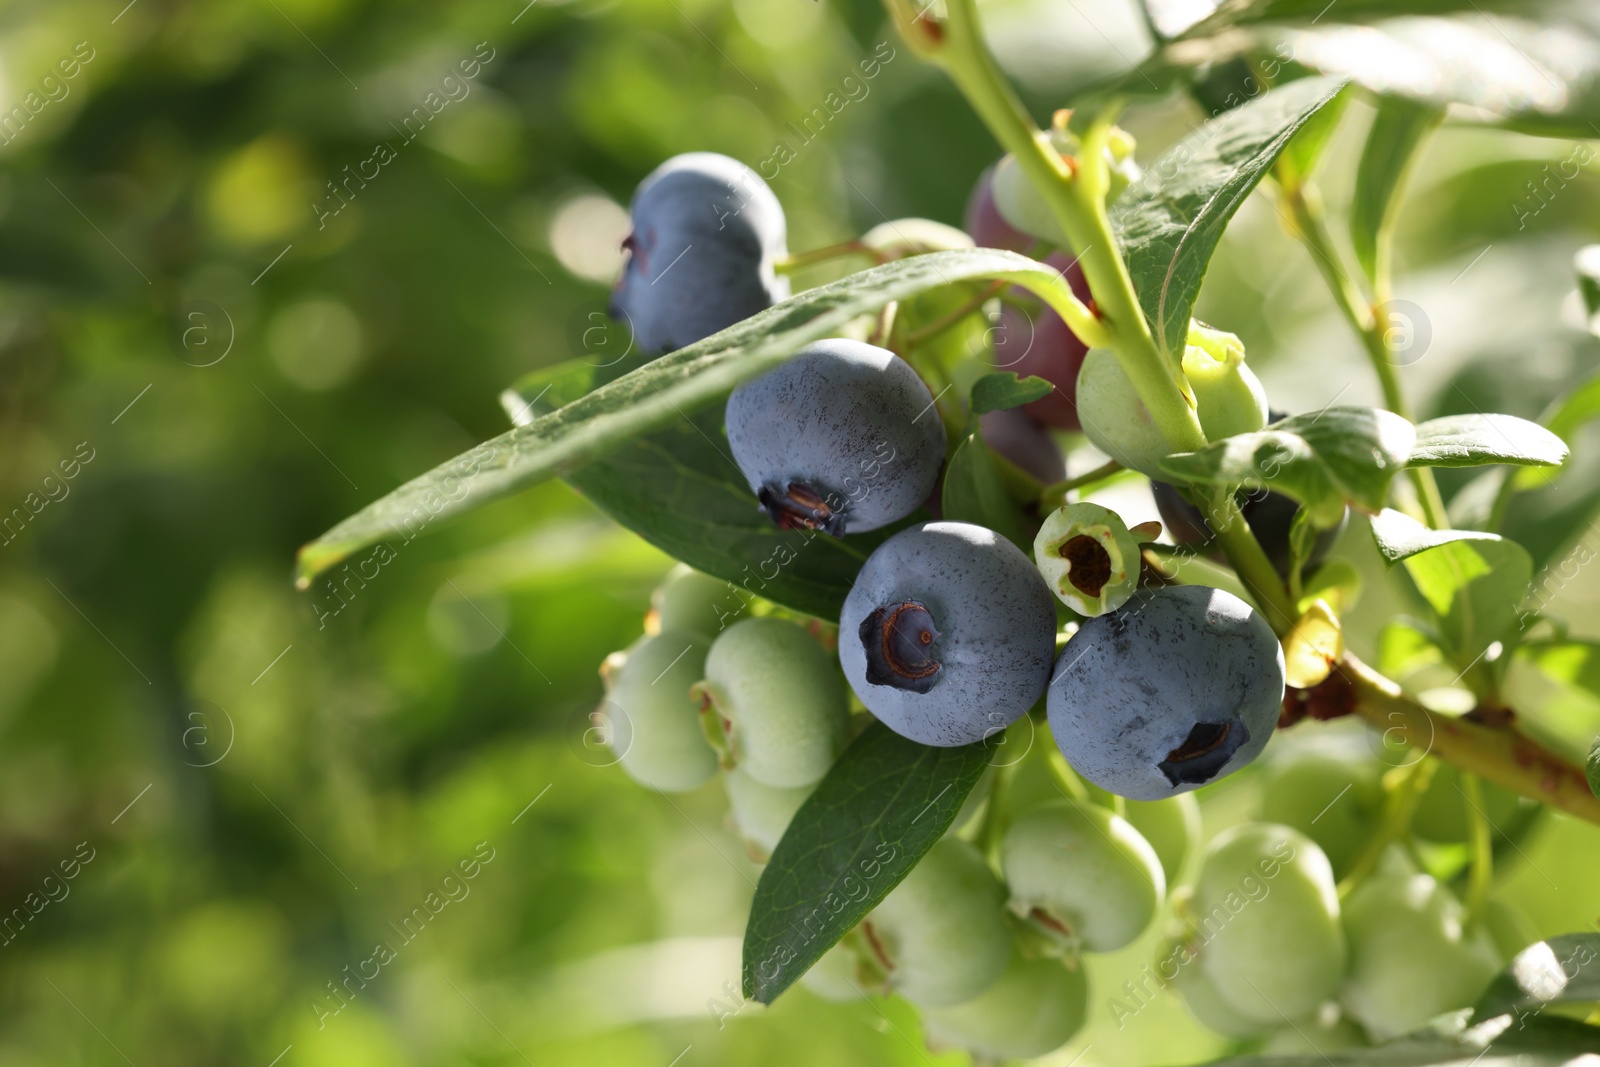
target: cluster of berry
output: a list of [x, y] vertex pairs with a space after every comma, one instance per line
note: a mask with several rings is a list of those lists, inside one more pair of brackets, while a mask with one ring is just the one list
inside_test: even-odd
[[[931, 1041], [994, 1057], [1034, 1057], [1064, 1044], [1084, 1022], [1088, 989], [1078, 954], [1122, 949], [1150, 928], [1169, 896], [1180, 925], [1158, 968], [1205, 1024], [1232, 1036], [1268, 1034], [1285, 1047], [1307, 1028], [1361, 1042], [1398, 1033], [1480, 991], [1501, 956], [1482, 936], [1463, 934], [1460, 904], [1428, 876], [1398, 867], [1366, 880], [1341, 908], [1329, 849], [1345, 866], [1372, 827], [1342, 815], [1323, 824], [1294, 800], [1329, 780], [1329, 769], [1307, 760], [1272, 776], [1264, 818], [1220, 836], [1206, 850], [1194, 885], [1173, 889], [1200, 836], [1192, 790], [1237, 771], [1261, 754], [1277, 723], [1285, 691], [1284, 653], [1267, 622], [1236, 596], [1207, 586], [1141, 585], [1141, 544], [1154, 535], [1091, 503], [1071, 503], [1044, 518], [1030, 556], [991, 529], [955, 520], [914, 523], [887, 538], [866, 557], [833, 631], [760, 602], [731, 627], [719, 621], [727, 584], [680, 566], [657, 591], [644, 638], [605, 665], [610, 740], [629, 775], [656, 790], [689, 790], [723, 769], [732, 822], [758, 863], [768, 859], [795, 814], [869, 715], [910, 740], [944, 748], [986, 741], [1043, 704], [1053, 750], [1008, 775], [998, 833], [984, 850], [973, 843], [975, 814], [1001, 803], [987, 775], [946, 834], [899, 885], [802, 980], [833, 1000], [892, 990], [921, 1008]], [[842, 337], [819, 342], [731, 393], [724, 416], [730, 450], [759, 505], [779, 527], [846, 537], [901, 522], [937, 497], [948, 437], [933, 395], [915, 369], [890, 350]], [[777, 200], [754, 173], [727, 158], [697, 153], [671, 160], [642, 183], [632, 206], [631, 255], [612, 302], [646, 349], [665, 353], [741, 320], [783, 297], [784, 217]], [[1049, 380], [1054, 392], [983, 426], [994, 449], [1025, 469], [1063, 469], [1050, 429], [1079, 429], [1123, 465], [1152, 474], [1168, 448], [1114, 357], [1083, 346], [1053, 312], [1006, 293], [995, 350], [998, 365]], [[1259, 430], [1269, 419], [1264, 390], [1245, 366], [1238, 338], [1195, 324], [1182, 367], [1210, 437]], [[1087, 301], [1080, 274], [1003, 160], [975, 189], [966, 223], [978, 243], [1047, 255]], [[1274, 564], [1287, 571], [1294, 502], [1269, 494], [1240, 502]], [[1174, 488], [1156, 483], [1162, 514], [1180, 542], [1208, 541], [1206, 517]]]

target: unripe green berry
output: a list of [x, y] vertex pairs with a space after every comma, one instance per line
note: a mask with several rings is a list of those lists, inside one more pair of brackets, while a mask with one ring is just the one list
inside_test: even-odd
[[1163, 434], [1153, 421], [1131, 381], [1123, 371], [1114, 352], [1108, 348], [1090, 348], [1079, 371], [1076, 396], [1079, 416], [1084, 432], [1095, 446], [1116, 462], [1156, 478], [1162, 477], [1159, 460], [1172, 452]]
[[1339, 922], [1340, 910], [1331, 865], [1313, 841], [1289, 827], [1268, 823], [1252, 823], [1231, 828], [1212, 841], [1205, 855], [1191, 904], [1200, 969], [1231, 1008], [1264, 1029], [1307, 1017], [1337, 992], [1346, 961], [1346, 946]]
[[728, 582], [700, 572], [680, 563], [672, 568], [652, 594], [650, 611], [646, 619], [646, 632], [653, 633], [669, 630], [696, 633], [711, 641], [722, 631], [725, 618], [729, 621], [739, 615], [750, 595], [734, 587]]
[[1379, 873], [1356, 887], [1346, 902], [1344, 924], [1351, 947], [1351, 967], [1340, 998], [1349, 1012], [1375, 1040], [1384, 1041], [1415, 1029], [1440, 1013], [1470, 1006], [1481, 995], [1502, 964], [1487, 932], [1465, 930], [1465, 909], [1429, 875], [1391, 871]]
[[1004, 890], [975, 848], [961, 839], [945, 838], [938, 840], [911, 873], [864, 920], [863, 931], [887, 977], [886, 986], [921, 1007], [939, 1007], [971, 1000], [997, 981], [1004, 972], [1012, 950], [1011, 937], [1003, 916]]
[[1370, 1044], [1361, 1028], [1352, 1021], [1333, 1012], [1327, 1021], [1320, 1018], [1283, 1028], [1269, 1035], [1260, 1050], [1261, 1055], [1278, 1056], [1315, 1056], [1338, 1050], [1366, 1047]]
[[1244, 347], [1235, 335], [1194, 322], [1191, 326], [1181, 366], [1195, 396], [1198, 416], [1208, 440], [1215, 441], [1234, 435], [1258, 431], [1266, 425], [1269, 415], [1265, 388], [1244, 361]]
[[1064, 505], [1047, 516], [1034, 541], [1035, 562], [1054, 595], [1076, 613], [1093, 618], [1122, 606], [1137, 589], [1141, 567], [1140, 542], [1117, 514], [1096, 503], [1082, 502]]
[[800, 982], [811, 992], [828, 1001], [842, 1003], [863, 999], [867, 996], [866, 984], [859, 972], [857, 955], [850, 942], [857, 934], [853, 932], [847, 938], [831, 947], [802, 975]]
[[812, 785], [823, 777], [848, 738], [848, 702], [834, 659], [801, 626], [782, 619], [766, 617], [742, 620], [727, 629], [714, 641], [705, 662], [704, 680], [696, 689], [705, 711], [716, 716], [711, 734], [726, 743], [725, 763], [742, 768], [755, 780], [770, 786], [792, 788]]
[[1063, 1046], [1081, 1027], [1086, 1016], [1088, 985], [1082, 966], [1051, 959], [1026, 959], [1014, 952], [1004, 975], [988, 989], [970, 1001], [947, 1007], [927, 1009], [923, 1013], [924, 1028], [931, 1047], [964, 1049], [977, 1056], [998, 1060], [1033, 1059]]
[[1314, 840], [1328, 857], [1336, 879], [1343, 877], [1372, 834], [1383, 805], [1380, 764], [1371, 759], [1320, 751], [1301, 751], [1275, 761], [1267, 768], [1260, 808], [1260, 818], [1293, 827]]
[[1010, 892], [1010, 909], [1065, 946], [1103, 953], [1127, 946], [1149, 927], [1165, 895], [1165, 877], [1155, 851], [1132, 825], [1106, 808], [1064, 800], [1035, 807], [1016, 819], [1006, 833], [1001, 846], [1001, 864]]
[[717, 758], [701, 731], [697, 703], [688, 695], [691, 687], [704, 673], [708, 643], [696, 633], [665, 631], [641, 640], [625, 653], [613, 654], [602, 669], [608, 690], [601, 712], [610, 731], [610, 743], [630, 777], [651, 788], [667, 792], [687, 791], [703, 783], [716, 772]]
[[1197, 1021], [1207, 1028], [1224, 1036], [1239, 1039], [1252, 1038], [1268, 1028], [1255, 1020], [1244, 1016], [1236, 1010], [1194, 962], [1180, 968], [1174, 984], [1182, 996], [1186, 1006]]
[[1164, 873], [1169, 895], [1183, 874], [1184, 861], [1200, 846], [1201, 822], [1199, 803], [1193, 793], [1183, 793], [1169, 798], [1152, 801], [1125, 800], [1124, 818], [1145, 838], [1157, 855]]
[[753, 859], [761, 864], [767, 861], [801, 805], [814, 789], [813, 785], [789, 788], [769, 786], [758, 781], [740, 767], [727, 772], [724, 783], [730, 806], [731, 818]]

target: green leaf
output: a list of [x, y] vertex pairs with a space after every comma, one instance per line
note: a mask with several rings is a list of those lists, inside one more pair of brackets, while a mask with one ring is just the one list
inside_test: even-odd
[[1199, 451], [1169, 456], [1161, 461], [1161, 467], [1175, 478], [1189, 483], [1268, 488], [1300, 500], [1318, 526], [1327, 529], [1339, 521], [1346, 501], [1372, 513], [1382, 508], [1390, 482], [1411, 452], [1415, 429], [1404, 418], [1376, 408], [1331, 407], [1318, 413], [1293, 416], [1275, 423], [1270, 429], [1223, 439]]
[[1587, 245], [1574, 256], [1574, 265], [1578, 280], [1579, 291], [1591, 332], [1600, 334], [1600, 245]]
[[1372, 519], [1373, 536], [1379, 550], [1389, 564], [1403, 562], [1418, 590], [1438, 619], [1438, 641], [1458, 666], [1466, 670], [1493, 641], [1511, 639], [1520, 628], [1520, 607], [1527, 594], [1532, 575], [1532, 561], [1522, 546], [1493, 534], [1466, 530], [1435, 531], [1392, 509], [1386, 509]]
[[1387, 677], [1403, 680], [1420, 669], [1441, 662], [1443, 655], [1438, 645], [1439, 639], [1430, 623], [1407, 616], [1399, 616], [1388, 621], [1379, 633], [1378, 644], [1378, 668]]
[[[1600, 1001], [1600, 934], [1577, 933], [1554, 937], [1531, 945], [1519, 952], [1495, 979], [1474, 1008], [1469, 1025], [1508, 1015], [1520, 1020], [1552, 1003]], [[1595, 1029], [1592, 1049], [1600, 1049], [1600, 1029]]]
[[1151, 164], [1140, 181], [1128, 187], [1112, 209], [1111, 218], [1142, 306], [1159, 345], [1175, 360], [1184, 350], [1192, 310], [1210, 259], [1230, 219], [1305, 123], [1337, 97], [1344, 83], [1337, 79], [1311, 77], [1268, 92], [1251, 102], [1211, 120]]
[[990, 249], [960, 249], [917, 256], [878, 266], [798, 295], [695, 344], [649, 362], [547, 414], [484, 443], [398, 488], [301, 549], [297, 563], [300, 586], [354, 552], [385, 539], [414, 536], [421, 528], [548, 479], [570, 473], [639, 436], [661, 430], [722, 399], [737, 385], [778, 365], [809, 342], [836, 334], [854, 318], [934, 287], [976, 278], [1002, 278], [1043, 291], [1060, 286], [1058, 271], [1013, 253]]
[[1586, 777], [1592, 792], [1600, 798], [1600, 736], [1597, 736], [1587, 756], [1585, 764]]
[[1561, 437], [1536, 423], [1505, 414], [1465, 414], [1438, 418], [1416, 425], [1416, 442], [1406, 466], [1413, 467], [1464, 467], [1500, 463], [1531, 466], [1559, 466], [1566, 460], [1568, 449]]
[[771, 1003], [898, 884], [950, 825], [992, 756], [984, 743], [954, 748], [931, 748], [901, 737], [875, 721], [850, 745], [797, 812], [762, 873], [754, 897], [743, 946], [743, 991], [762, 1003]]
[[1020, 507], [1006, 492], [1001, 483], [992, 452], [977, 432], [972, 432], [962, 441], [949, 461], [945, 474], [940, 508], [945, 519], [973, 523], [995, 531], [1014, 543], [1026, 554], [1031, 554], [1033, 539], [1026, 534], [1026, 519]]
[[[1576, 441], [1578, 429], [1600, 414], [1600, 373], [1588, 378], [1556, 401], [1552, 408], [1542, 419], [1549, 431], [1570, 446]], [[1559, 469], [1532, 468], [1514, 473], [1516, 487], [1520, 492], [1554, 482], [1561, 473]]]
[[[867, 556], [895, 527], [840, 539], [813, 531], [781, 530], [762, 512], [730, 455], [722, 433], [720, 411], [713, 408], [658, 432], [628, 441], [617, 450], [567, 475], [564, 479], [611, 518], [675, 558], [785, 606], [830, 620], [837, 618], [857, 572]], [[523, 425], [580, 397], [605, 380], [631, 368], [631, 360], [607, 369], [576, 360], [526, 376], [500, 397], [514, 424]], [[730, 593], [728, 609], [736, 613], [742, 602]]]
[[1464, 529], [1435, 530], [1397, 510], [1385, 508], [1371, 518], [1371, 530], [1378, 550], [1388, 564], [1392, 565], [1426, 550], [1460, 540], [1500, 541], [1498, 534]]
[[1551, 678], [1570, 688], [1581, 690], [1600, 702], [1600, 645], [1592, 641], [1532, 641], [1518, 649], [1518, 657], [1536, 667]]
[[1276, 175], [1283, 186], [1294, 189], [1314, 177], [1324, 157], [1325, 151], [1347, 109], [1351, 96], [1350, 92], [1343, 92], [1304, 123], [1280, 156], [1276, 166]]
[[1404, 187], [1407, 176], [1418, 157], [1421, 144], [1444, 117], [1441, 108], [1393, 97], [1380, 99], [1359, 162], [1350, 210], [1350, 233], [1357, 260], [1370, 282], [1388, 274], [1388, 263], [1379, 263], [1380, 257], [1387, 257], [1398, 199], [1397, 192]]
[[1557, 17], [1544, 24], [1515, 17], [1488, 17], [1473, 9], [1462, 15], [1381, 19], [1365, 25], [1340, 25], [1322, 22], [1302, 30], [1264, 29], [1257, 37], [1257, 46], [1288, 54], [1305, 67], [1348, 79], [1381, 96], [1398, 96], [1438, 107], [1465, 104], [1525, 133], [1587, 140], [1595, 136], [1592, 123], [1600, 122], [1600, 38], [1591, 28]]
[[1005, 371], [986, 374], [974, 383], [971, 392], [971, 411], [975, 415], [993, 411], [1014, 408], [1049, 395], [1053, 388], [1049, 380], [1034, 376], [1019, 378], [1015, 372]]

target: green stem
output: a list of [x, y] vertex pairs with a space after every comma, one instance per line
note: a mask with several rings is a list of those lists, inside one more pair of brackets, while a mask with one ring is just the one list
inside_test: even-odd
[[[1315, 184], [1307, 183], [1283, 192], [1300, 239], [1312, 253], [1312, 258], [1341, 311], [1362, 344], [1381, 387], [1386, 408], [1404, 418], [1414, 422], [1389, 345], [1387, 322], [1379, 319], [1376, 309], [1384, 305], [1382, 300], [1368, 300], [1353, 280], [1329, 231], [1319, 192]], [[1407, 472], [1416, 490], [1420, 506], [1429, 525], [1437, 529], [1449, 528], [1444, 502], [1430, 468], [1410, 468]]]
[[1483, 791], [1478, 776], [1469, 772], [1464, 772], [1459, 776], [1465, 804], [1469, 807], [1466, 813], [1470, 829], [1469, 843], [1471, 855], [1470, 877], [1465, 902], [1469, 927], [1482, 918], [1493, 876], [1493, 853], [1490, 826], [1484, 809]]
[[998, 279], [973, 298], [952, 311], [906, 334], [904, 340], [909, 345], [914, 345], [955, 325], [978, 310], [1010, 283], [1004, 279]]
[[1052, 510], [1064, 503], [1068, 493], [1081, 487], [1102, 481], [1123, 469], [1119, 462], [1112, 460], [1101, 466], [1074, 477], [1047, 486], [1039, 493], [1039, 502], [1041, 509]]
[[1425, 792], [1437, 766], [1437, 762], [1420, 756], [1417, 762], [1398, 771], [1400, 776], [1389, 794], [1382, 822], [1366, 843], [1348, 873], [1337, 887], [1341, 899], [1373, 873], [1387, 848], [1407, 834], [1421, 796]]
[[880, 252], [857, 241], [847, 241], [791, 255], [774, 263], [774, 271], [779, 274], [789, 274], [808, 266], [852, 255], [862, 255], [870, 257], [878, 264], [887, 263], [887, 258]]

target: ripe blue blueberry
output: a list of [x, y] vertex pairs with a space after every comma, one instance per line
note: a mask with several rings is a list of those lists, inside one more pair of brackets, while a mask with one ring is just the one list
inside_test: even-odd
[[1073, 768], [1097, 785], [1131, 799], [1152, 800], [1188, 791], [1242, 768], [1262, 751], [1275, 728], [1284, 691], [1284, 656], [1270, 626], [1245, 603], [1227, 592], [1199, 585], [1143, 590], [1118, 610], [1086, 621], [1063, 649], [1049, 688], [1048, 713], [1052, 734]]
[[889, 351], [859, 341], [834, 339], [816, 342], [774, 370], [736, 388], [726, 404], [726, 428], [734, 458], [765, 511], [782, 529], [819, 529], [835, 535], [872, 530], [906, 517], [932, 494], [944, 456], [946, 434], [929, 389], [907, 363]]
[[790, 295], [788, 280], [775, 274], [774, 262], [786, 255], [786, 219], [776, 196], [754, 171], [736, 160], [718, 154], [699, 152], [672, 157], [650, 174], [637, 188], [631, 206], [632, 231], [623, 244], [630, 256], [611, 299], [612, 315], [627, 319], [642, 350], [659, 354], [692, 344], [766, 308]]
[[1054, 649], [1055, 617], [1051, 595], [1036, 568], [1015, 545], [984, 527], [958, 522], [932, 522], [908, 528], [879, 545], [862, 568], [841, 613], [839, 655], [847, 678], [866, 708], [897, 733], [924, 744], [949, 748], [978, 741], [1018, 720], [1045, 690]]

